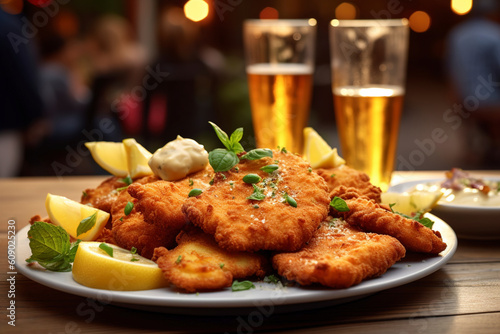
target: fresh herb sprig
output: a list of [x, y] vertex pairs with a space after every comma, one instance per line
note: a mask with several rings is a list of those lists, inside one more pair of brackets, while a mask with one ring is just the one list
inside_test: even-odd
[[94, 227], [97, 221], [97, 210], [95, 213], [90, 216], [83, 219], [79, 224], [77, 228], [77, 236], [79, 236], [84, 233], [88, 231]]
[[26, 261], [30, 263], [36, 261], [43, 267], [51, 271], [64, 272], [71, 271], [72, 267], [71, 264], [74, 260], [80, 239], [72, 244], [70, 241], [70, 236], [62, 227], [40, 221], [38, 221], [33, 223], [28, 232], [29, 244], [32, 254]]
[[219, 148], [212, 150], [209, 154], [209, 162], [215, 172], [224, 172], [230, 170], [239, 163], [240, 159], [257, 160], [266, 157], [272, 157], [273, 155], [271, 150], [267, 149], [255, 149], [248, 152], [240, 157], [237, 155], [245, 151], [240, 142], [243, 136], [243, 128], [238, 128], [229, 136], [213, 122], [208, 122], [211, 124], [220, 140], [225, 147], [226, 148]]
[[393, 204], [389, 204], [390, 210], [394, 213], [399, 215], [405, 218], [413, 220], [419, 223], [428, 228], [432, 229], [434, 223], [435, 222], [430, 219], [426, 217], [422, 217], [423, 212], [422, 211], [418, 211], [412, 216], [407, 215], [393, 210], [393, 206], [397, 205], [395, 204], [397, 203], [391, 203]]

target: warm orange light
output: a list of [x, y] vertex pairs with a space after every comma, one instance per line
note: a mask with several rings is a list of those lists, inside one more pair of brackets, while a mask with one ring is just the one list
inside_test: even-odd
[[416, 32], [421, 33], [426, 31], [430, 28], [431, 20], [430, 15], [423, 11], [415, 11], [414, 13], [410, 15], [409, 20], [409, 24], [411, 29]]
[[335, 12], [335, 17], [340, 20], [345, 19], [355, 19], [357, 14], [356, 7], [352, 4], [347, 2], [343, 2], [336, 7]]
[[278, 19], [279, 17], [279, 12], [274, 8], [270, 7], [266, 7], [260, 12], [259, 17], [261, 19]]
[[207, 3], [203, 0], [189, 0], [184, 6], [184, 12], [186, 17], [191, 20], [195, 22], [201, 21], [207, 17], [209, 13], [209, 7]]
[[74, 37], [78, 33], [79, 27], [79, 21], [77, 16], [73, 12], [65, 11], [61, 11], [58, 15], [54, 17], [53, 22], [54, 27], [57, 32], [62, 36], [67, 38]]
[[0, 2], [0, 5], [1, 9], [10, 14], [17, 15], [15, 14], [20, 14], [23, 8], [23, 0], [4, 0]]
[[460, 15], [464, 15], [468, 13], [472, 8], [473, 4], [473, 0], [451, 0], [451, 8], [456, 14]]

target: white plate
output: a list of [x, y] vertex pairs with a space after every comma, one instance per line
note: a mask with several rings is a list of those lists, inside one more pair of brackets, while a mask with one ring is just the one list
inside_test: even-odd
[[27, 235], [29, 225], [22, 229], [17, 233], [16, 265], [17, 271], [34, 281], [51, 288], [72, 294], [96, 299], [104, 303], [110, 303], [131, 308], [151, 310], [158, 312], [189, 314], [218, 314], [223, 315], [247, 312], [256, 308], [276, 312], [286, 312], [300, 309], [315, 308], [343, 303], [364, 297], [377, 292], [409, 283], [431, 274], [441, 268], [451, 259], [457, 248], [457, 239], [453, 230], [442, 220], [430, 214], [428, 216], [435, 221], [434, 229], [440, 231], [443, 239], [447, 244], [447, 249], [437, 256], [430, 256], [412, 253], [407, 254], [406, 258], [396, 264], [380, 277], [367, 280], [353, 287], [346, 289], [330, 289], [319, 286], [309, 287], [294, 286], [278, 289], [275, 285], [259, 282], [255, 283], [256, 289], [237, 292], [233, 292], [228, 288], [222, 291], [194, 294], [180, 293], [171, 288], [137, 291], [114, 291], [89, 288], [74, 282], [71, 272], [62, 273], [29, 268], [24, 260], [31, 256]]
[[[432, 210], [432, 213], [446, 221], [455, 231], [459, 238], [479, 240], [493, 240], [500, 239], [500, 207], [490, 207], [470, 206], [459, 204], [455, 204], [439, 202]], [[442, 179], [429, 179], [404, 182], [390, 187], [388, 191], [401, 193], [407, 191], [419, 184], [436, 183], [445, 181]]]

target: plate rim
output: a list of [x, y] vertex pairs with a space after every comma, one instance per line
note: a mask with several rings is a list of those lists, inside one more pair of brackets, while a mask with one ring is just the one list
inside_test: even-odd
[[[113, 304], [132, 304], [136, 305], [183, 308], [187, 313], [191, 309], [200, 309], [243, 308], [263, 306], [295, 305], [329, 301], [338, 301], [355, 297], [361, 297], [413, 282], [431, 274], [440, 269], [453, 257], [458, 245], [457, 236], [451, 227], [444, 221], [432, 214], [425, 214], [436, 221], [436, 229], [440, 231], [448, 247], [443, 252], [436, 256], [428, 255], [420, 255], [423, 259], [421, 263], [431, 263], [426, 265], [415, 262], [408, 262], [404, 259], [393, 266], [382, 276], [366, 280], [355, 286], [345, 289], [333, 289], [326, 287], [305, 287], [295, 286], [284, 288], [278, 288], [266, 283], [256, 282], [257, 289], [239, 292], [223, 291], [205, 292], [198, 294], [191, 294], [178, 292], [172, 288], [161, 288], [152, 290], [130, 291], [118, 291], [95, 289], [78, 284], [72, 278], [71, 272], [53, 272], [29, 268], [24, 260], [30, 255], [29, 243], [27, 235], [30, 225], [23, 227], [16, 235], [16, 267], [17, 271], [33, 281], [53, 289], [71, 294], [95, 299]], [[410, 274], [398, 273], [394, 270], [411, 270], [412, 263], [419, 270], [412, 270]], [[168, 295], [163, 295], [165, 289]]]

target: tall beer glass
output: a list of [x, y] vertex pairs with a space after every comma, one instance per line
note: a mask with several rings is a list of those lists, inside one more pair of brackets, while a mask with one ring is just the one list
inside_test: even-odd
[[348, 165], [369, 175], [372, 183], [387, 191], [394, 165], [401, 113], [405, 91], [405, 79], [409, 32], [407, 19], [396, 19], [392, 20], [331, 20], [330, 37], [332, 80], [332, 86], [336, 119], [341, 145], [342, 154]]
[[247, 65], [246, 69], [248, 80], [253, 124], [257, 147], [274, 149], [278, 147], [283, 147], [292, 152], [302, 154], [303, 146], [303, 129], [307, 124], [309, 114], [314, 66], [314, 54], [316, 30], [316, 19], [307, 20], [248, 20], [244, 22], [244, 39]]

